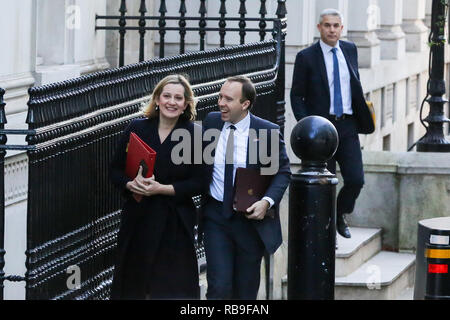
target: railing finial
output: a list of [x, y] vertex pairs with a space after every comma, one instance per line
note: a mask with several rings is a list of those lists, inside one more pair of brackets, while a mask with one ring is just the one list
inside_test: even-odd
[[200, 31], [199, 29], [200, 41], [200, 51], [204, 51], [205, 49], [205, 40], [206, 30], [205, 30], [207, 23], [205, 18], [206, 18], [207, 11], [206, 4], [206, 0], [200, 0], [200, 7], [199, 11], [200, 17], [199, 25]]
[[239, 12], [240, 16], [239, 25], [240, 32], [239, 30], [240, 38], [240, 43], [242, 46], [245, 42], [245, 37], [246, 33], [245, 29], [246, 25], [245, 15], [247, 14], [246, 5], [246, 0], [240, 0], [240, 5]]
[[184, 18], [187, 11], [186, 7], [185, 0], [181, 0], [179, 12], [180, 14], [180, 19], [178, 25], [179, 23], [180, 31], [179, 29], [180, 37], [180, 54], [184, 54], [185, 52], [185, 47], [186, 23], [186, 19]]
[[225, 15], [227, 14], [226, 5], [226, 0], [221, 0], [221, 3], [219, 11], [220, 16], [219, 25], [220, 45], [220, 47], [224, 47], [225, 46], [226, 24]]
[[260, 33], [259, 31], [260, 37], [260, 41], [264, 41], [266, 33], [265, 28], [266, 30], [267, 24], [265, 21], [265, 17], [267, 13], [266, 4], [266, 0], [261, 0], [261, 6], [259, 12], [260, 16], [261, 14], [261, 19], [259, 23]]
[[145, 0], [141, 0], [141, 2], [139, 10], [140, 14], [139, 25], [140, 29], [139, 30], [140, 36], [139, 57], [139, 62], [145, 61], [144, 60], [144, 55], [145, 37], [146, 29], [145, 31], [146, 22], [145, 18], [145, 14], [147, 11], [146, 7]]
[[160, 40], [159, 46], [160, 44], [160, 55], [159, 53], [160, 58], [163, 58], [165, 54], [164, 52], [165, 42], [165, 32], [166, 34], [165, 28], [166, 24], [165, 15], [167, 11], [165, 0], [161, 0], [159, 11], [160, 15], [160, 18], [158, 24], [159, 28]]
[[284, 18], [286, 16], [287, 12], [286, 4], [286, 0], [277, 0], [278, 4], [276, 14], [278, 18]]

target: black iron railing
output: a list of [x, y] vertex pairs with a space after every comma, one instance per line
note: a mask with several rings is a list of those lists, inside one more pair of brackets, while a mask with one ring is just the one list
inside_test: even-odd
[[[286, 0], [276, 0], [277, 4], [276, 17], [270, 18], [266, 17], [267, 13], [266, 4], [267, 0], [260, 0], [259, 17], [247, 17], [247, 0], [241, 0], [238, 13], [240, 17], [227, 17], [227, 0], [220, 0], [219, 17], [208, 16], [206, 0], [199, 0], [199, 10], [190, 16], [185, 16], [188, 12], [186, 6], [185, 0], [180, 0], [179, 16], [166, 16], [167, 9], [165, 0], [160, 0], [159, 12], [159, 16], [146, 16], [147, 10], [144, 0], [140, 0], [140, 6], [139, 11], [140, 15], [136, 16], [126, 15], [127, 9], [125, 0], [121, 0], [121, 4], [119, 9], [120, 15], [96, 15], [96, 30], [115, 30], [119, 32], [119, 66], [125, 65], [125, 38], [128, 31], [136, 31], [140, 34], [139, 57], [139, 61], [144, 61], [144, 50], [146, 31], [158, 31], [159, 35], [159, 58], [165, 57], [165, 38], [168, 31], [178, 31], [180, 42], [179, 54], [185, 53], [185, 38], [187, 32], [197, 32], [199, 36], [199, 51], [205, 51], [206, 37], [208, 32], [219, 33], [220, 39], [220, 47], [224, 47], [226, 42], [226, 36], [227, 32], [234, 32], [239, 34], [239, 44], [244, 44], [247, 33], [258, 33], [261, 41], [265, 41], [267, 33], [272, 33], [276, 32], [276, 28], [267, 28], [267, 23], [273, 23], [281, 20], [283, 32], [282, 38], [284, 47], [284, 39], [286, 28]], [[98, 21], [117, 21], [119, 26], [99, 26]], [[247, 27], [247, 22], [259, 22], [258, 28], [251, 28]], [[178, 21], [178, 27], [167, 27], [167, 21]], [[198, 21], [198, 27], [186, 27], [188, 21]], [[238, 28], [227, 27], [228, 22], [238, 22]], [[147, 20], [158, 22], [157, 26], [147, 26]], [[128, 22], [138, 20], [137, 26], [131, 26]]]
[[[108, 299], [112, 280], [114, 256], [121, 211], [122, 200], [118, 191], [114, 189], [108, 178], [108, 167], [116, 144], [123, 130], [131, 120], [142, 116], [141, 108], [149, 99], [149, 95], [156, 83], [168, 74], [184, 73], [189, 76], [198, 100], [198, 120], [202, 120], [208, 112], [217, 109], [218, 90], [228, 76], [244, 74], [250, 77], [256, 86], [258, 97], [253, 112], [274, 122], [278, 116], [274, 106], [277, 99], [276, 89], [281, 57], [281, 23], [277, 22], [276, 40], [265, 41], [184, 54], [177, 56], [151, 60], [95, 73], [53, 84], [30, 88], [26, 123], [28, 127], [22, 130], [4, 130], [5, 116], [2, 90], [0, 92], [0, 166], [2, 166], [6, 149], [22, 149], [27, 151], [28, 159], [27, 230], [26, 271], [24, 276], [4, 276], [3, 241], [4, 199], [0, 199], [0, 286], [5, 280], [14, 281], [26, 281], [26, 299]], [[6, 134], [25, 134], [28, 145], [6, 145]], [[73, 287], [69, 285], [70, 270], [75, 266], [79, 271], [80, 281], [78, 286]], [[203, 253], [200, 243], [197, 248], [200, 259]], [[4, 181], [0, 180], [0, 187], [4, 189]]]
[[[4, 257], [5, 253], [4, 246], [5, 222], [5, 208], [4, 185], [4, 173], [0, 178], [0, 300], [3, 300], [4, 279], [5, 275], [4, 270], [5, 262]], [[2, 88], [0, 88], [0, 130], [3, 130], [6, 123], [6, 118], [4, 110], [5, 106], [4, 99], [5, 90]], [[0, 150], [0, 172], [4, 172], [4, 162], [6, 151], [4, 150]], [[6, 144], [6, 134], [0, 134], [0, 144]]]
[[[259, 0], [259, 17], [247, 17], [247, 0], [240, 0], [239, 17], [227, 17], [227, 0], [220, 0], [219, 17], [208, 16], [206, 0], [199, 0], [199, 10], [190, 16], [186, 16], [187, 12], [185, 0], [180, 0], [179, 16], [166, 16], [167, 9], [165, 0], [160, 0], [159, 16], [147, 16], [145, 0], [140, 0], [139, 16], [127, 16], [126, 0], [122, 0], [119, 10], [120, 16], [104, 15], [96, 15], [96, 30], [115, 30], [119, 32], [119, 66], [123, 66], [125, 62], [125, 37], [128, 31], [136, 31], [140, 33], [139, 56], [139, 61], [144, 61], [144, 48], [146, 31], [151, 30], [159, 32], [159, 58], [165, 57], [166, 32], [179, 32], [179, 54], [185, 54], [185, 37], [187, 32], [197, 32], [199, 37], [199, 50], [204, 52], [206, 35], [210, 33], [219, 34], [221, 47], [225, 47], [227, 32], [239, 33], [239, 40], [241, 45], [245, 44], [245, 38], [248, 33], [258, 33], [262, 42], [266, 39], [267, 34], [271, 33], [274, 39], [279, 36], [281, 56], [276, 85], [276, 118], [272, 121], [280, 125], [281, 130], [284, 134], [285, 112], [285, 39], [287, 26], [286, 11], [286, 0], [277, 0], [276, 17], [267, 17], [267, 0]], [[99, 21], [117, 21], [119, 26], [99, 26]], [[178, 21], [178, 27], [167, 27], [167, 21]], [[186, 27], [188, 21], [198, 21], [198, 27]], [[251, 22], [258, 22], [258, 28], [250, 28], [246, 25]], [[158, 21], [158, 26], [148, 26], [146, 21]], [[238, 28], [228, 27], [229, 22], [238, 22]], [[138, 20], [138, 26], [131, 26], [129, 22]], [[272, 28], [268, 28], [268, 24], [272, 24]]]

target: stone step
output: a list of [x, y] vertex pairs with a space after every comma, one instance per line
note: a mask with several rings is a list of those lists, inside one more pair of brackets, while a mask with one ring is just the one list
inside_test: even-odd
[[349, 275], [342, 277], [336, 277], [335, 282], [335, 299], [356, 300], [356, 299], [369, 300], [394, 300], [408, 287], [412, 286], [414, 280], [415, 262], [415, 255], [408, 253], [400, 253], [381, 251], [363, 264], [357, 269]]
[[203, 272], [199, 274], [199, 278], [200, 296], [200, 300], [206, 300], [207, 281], [206, 276], [206, 272]]
[[414, 287], [408, 287], [402, 291], [396, 298], [396, 300], [414, 300]]
[[352, 236], [349, 240], [337, 234], [337, 241], [338, 249], [336, 250], [335, 273], [336, 277], [341, 277], [349, 275], [353, 272], [365, 262], [376, 254], [381, 251], [382, 242], [381, 235], [382, 229], [376, 228], [364, 228], [350, 227], [350, 231]]

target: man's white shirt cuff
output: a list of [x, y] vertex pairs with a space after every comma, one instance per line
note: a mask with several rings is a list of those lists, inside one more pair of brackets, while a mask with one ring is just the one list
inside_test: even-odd
[[269, 209], [274, 205], [274, 200], [273, 200], [269, 197], [266, 196], [261, 199], [263, 200], [267, 200], [269, 203], [270, 204]]

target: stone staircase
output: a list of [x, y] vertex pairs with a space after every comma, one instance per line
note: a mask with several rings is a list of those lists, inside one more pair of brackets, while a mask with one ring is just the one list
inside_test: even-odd
[[[335, 300], [412, 300], [415, 273], [415, 255], [410, 253], [401, 253], [382, 251], [381, 229], [349, 227], [353, 238], [347, 239], [338, 235], [337, 241], [338, 247], [336, 251], [335, 286]], [[283, 287], [283, 299], [287, 299], [287, 277], [284, 277], [282, 285]]]
[[338, 235], [337, 241], [338, 245], [336, 256], [335, 299], [340, 300], [340, 299], [353, 300], [357, 299], [370, 300], [393, 300], [397, 299], [408, 300], [412, 300], [415, 271], [415, 254], [390, 252], [381, 250], [382, 239], [381, 238], [381, 229], [365, 228], [351, 228], [352, 239], [346, 239]]
[[[336, 252], [335, 285], [335, 300], [412, 300], [415, 274], [415, 254], [382, 251], [381, 229], [371, 228], [362, 228], [350, 227], [352, 238], [346, 239], [338, 235], [337, 240], [338, 248]], [[205, 299], [207, 285], [206, 274], [202, 273], [200, 277], [201, 299]], [[282, 280], [282, 299], [287, 299], [287, 275]]]

